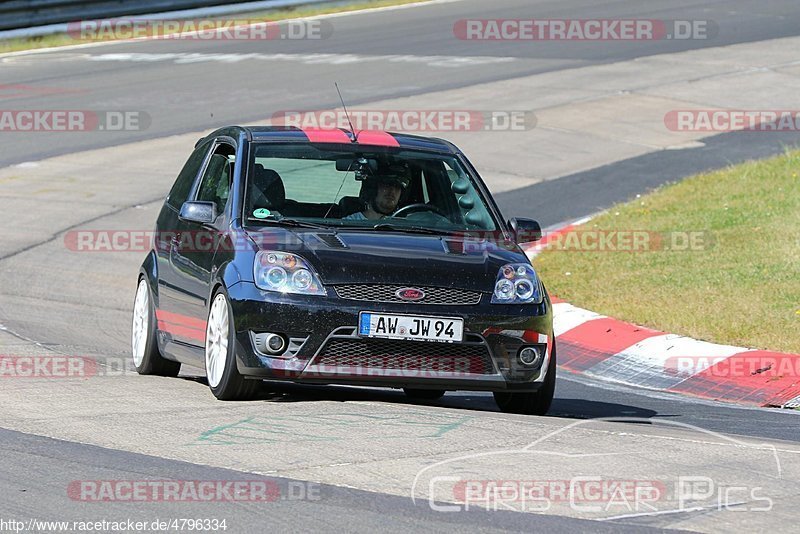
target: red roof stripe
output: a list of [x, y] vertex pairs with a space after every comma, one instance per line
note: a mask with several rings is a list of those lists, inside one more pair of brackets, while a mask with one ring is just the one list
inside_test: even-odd
[[380, 146], [400, 147], [400, 145], [396, 138], [390, 134], [382, 131], [367, 130], [358, 132], [358, 144]]
[[350, 143], [351, 140], [347, 133], [340, 129], [302, 129], [303, 133], [307, 136], [310, 142], [315, 143]]

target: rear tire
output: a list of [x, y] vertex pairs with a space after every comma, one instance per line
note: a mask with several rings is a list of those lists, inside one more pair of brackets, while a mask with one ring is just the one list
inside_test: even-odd
[[219, 289], [215, 294], [210, 306], [206, 332], [205, 353], [205, 365], [208, 384], [215, 397], [220, 400], [247, 400], [252, 398], [258, 390], [261, 380], [247, 380], [238, 372], [235, 353], [235, 333], [233, 313], [225, 290]]
[[511, 413], [529, 415], [546, 415], [550, 408], [554, 396], [556, 381], [556, 347], [554, 338], [551, 352], [551, 356], [544, 382], [538, 391], [534, 392], [493, 392], [494, 398], [501, 411], [507, 413]]
[[408, 398], [416, 400], [438, 400], [446, 394], [445, 390], [422, 389], [404, 388], [404, 392]]
[[131, 338], [133, 363], [137, 372], [142, 375], [153, 375], [174, 377], [179, 374], [181, 363], [163, 358], [158, 348], [156, 337], [157, 324], [155, 318], [154, 305], [148, 281], [145, 277], [140, 277], [135, 298], [132, 323], [132, 334]]

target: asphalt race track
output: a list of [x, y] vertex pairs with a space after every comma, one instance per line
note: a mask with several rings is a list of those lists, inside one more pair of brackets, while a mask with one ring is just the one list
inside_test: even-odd
[[[190, 131], [210, 130], [221, 124], [243, 123], [270, 117], [275, 111], [325, 109], [339, 105], [333, 82], [338, 81], [349, 104], [361, 103], [594, 64], [600, 64], [677, 51], [797, 35], [796, 23], [800, 8], [793, 0], [777, 0], [764, 5], [742, 0], [724, 2], [684, 1], [667, 4], [656, 0], [603, 2], [600, 6], [590, 1], [492, 1], [467, 0], [418, 8], [331, 19], [336, 30], [324, 41], [272, 41], [266, 51], [263, 42], [233, 41], [166, 41], [111, 44], [4, 59], [2, 83], [43, 86], [56, 92], [47, 95], [48, 109], [111, 109], [144, 110], [156, 119], [148, 130], [136, 134], [100, 132], [79, 136], [17, 134], [5, 142], [0, 166], [76, 151]], [[525, 18], [534, 4], [536, 17], [572, 19], [580, 18], [709, 19], [721, 28], [715, 39], [695, 41], [662, 40], [637, 42], [608, 42], [598, 47], [581, 42], [543, 42], [534, 47], [512, 42], [470, 42], [453, 38], [454, 21], [471, 18]], [[202, 55], [249, 54], [292, 54], [293, 60], [269, 61], [254, 59], [238, 61], [202, 60]], [[7, 101], [7, 109], [23, 109], [41, 104], [42, 94], [24, 94]], [[413, 59], [399, 63], [381, 60], [357, 61], [361, 56], [406, 56]], [[157, 58], [164, 54], [201, 54], [176, 68], [175, 59]], [[329, 61], [315, 59], [311, 69], [302, 54], [333, 54]], [[432, 57], [459, 59], [459, 67], [440, 67]], [[128, 54], [139, 54], [138, 60], [112, 60]], [[342, 62], [342, 55], [358, 55], [354, 61]]]
[[[332, 83], [338, 81], [348, 103], [359, 104], [457, 89], [467, 91], [480, 84], [664, 54], [800, 35], [800, 5], [791, 0], [749, 1], [581, 1], [465, 0], [327, 19], [336, 31], [325, 41], [142, 41], [0, 56], [0, 101], [4, 110], [52, 109], [139, 110], [152, 120], [145, 130], [118, 132], [2, 132], [0, 140], [0, 203], [4, 217], [0, 252], [0, 355], [60, 354], [93, 358], [106, 370], [95, 379], [51, 382], [6, 379], [0, 395], [0, 447], [6, 459], [0, 472], [0, 520], [36, 518], [58, 520], [226, 518], [231, 532], [332, 530], [625, 532], [667, 528], [703, 531], [796, 528], [800, 473], [800, 412], [734, 406], [614, 385], [562, 372], [549, 417], [529, 418], [499, 413], [490, 394], [451, 393], [435, 403], [409, 402], [401, 392], [340, 387], [266, 384], [256, 401], [232, 404], [214, 401], [198, 370], [184, 368], [179, 379], [140, 377], [125, 366], [136, 273], [142, 254], [76, 254], [64, 249], [63, 232], [76, 228], [149, 228], [191, 144], [163, 142], [170, 153], [159, 152], [159, 139], [235, 123], [256, 123], [284, 110], [330, 109], [339, 103]], [[659, 151], [497, 193], [504, 215], [533, 213], [545, 226], [575, 219], [692, 173], [738, 161], [775, 154], [800, 143], [800, 134], [723, 134], [704, 139], [704, 147]], [[576, 476], [658, 481], [674, 489], [678, 476], [713, 482], [714, 490], [688, 508], [673, 493], [654, 510], [619, 507], [597, 511], [557, 501], [547, 508], [439, 511], [429, 504], [453, 501], [447, 493], [428, 496], [413, 484], [451, 462], [472, 454], [472, 461], [438, 474], [479, 480], [567, 480]], [[453, 38], [453, 21], [469, 18], [526, 18], [712, 19], [720, 32], [711, 40], [623, 43], [474, 43]], [[263, 480], [279, 489], [277, 502], [86, 502], [68, 491], [78, 480]], [[64, 182], [27, 184], [16, 178], [24, 172], [58, 173], [62, 165]], [[723, 487], [745, 489], [728, 508], [717, 500]], [[526, 458], [525, 447], [535, 441], [545, 457]], [[767, 513], [756, 513], [766, 495], [773, 504]], [[504, 456], [485, 458], [481, 452], [503, 449]]]

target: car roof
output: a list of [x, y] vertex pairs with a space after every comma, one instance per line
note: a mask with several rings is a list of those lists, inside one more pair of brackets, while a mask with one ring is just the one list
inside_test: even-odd
[[248, 140], [255, 142], [299, 142], [347, 145], [393, 147], [412, 149], [418, 149], [453, 154], [459, 153], [458, 148], [446, 140], [430, 137], [373, 130], [358, 131], [357, 142], [352, 143], [352, 135], [349, 130], [334, 128], [329, 129], [319, 128], [299, 128], [292, 126], [228, 126], [217, 130], [201, 140], [201, 142], [220, 135], [231, 135], [232, 131], [238, 130], [246, 136]]

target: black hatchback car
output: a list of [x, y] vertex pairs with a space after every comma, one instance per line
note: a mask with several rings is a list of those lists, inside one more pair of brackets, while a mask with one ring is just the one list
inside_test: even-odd
[[437, 399], [449, 390], [492, 391], [502, 411], [542, 415], [548, 411], [555, 389], [556, 355], [551, 303], [545, 288], [519, 244], [540, 239], [540, 226], [529, 218], [505, 221], [474, 167], [455, 146], [443, 140], [373, 131], [303, 130], [291, 127], [226, 127], [198, 141], [164, 203], [155, 228], [152, 249], [141, 266], [133, 311], [132, 346], [134, 365], [139, 373], [177, 376], [181, 363], [204, 368], [213, 395], [224, 400], [251, 398], [264, 379], [321, 384], [341, 384], [403, 388], [410, 398]]

